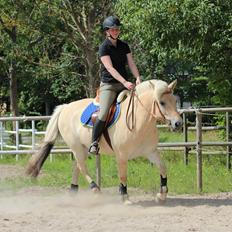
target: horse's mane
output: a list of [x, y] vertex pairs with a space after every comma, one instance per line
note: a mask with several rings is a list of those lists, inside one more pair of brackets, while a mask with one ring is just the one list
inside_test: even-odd
[[137, 86], [136, 87], [136, 91], [138, 95], [142, 94], [148, 91], [151, 91], [152, 89], [152, 92], [157, 100], [159, 100], [164, 92], [168, 91], [168, 84], [165, 82], [161, 80], [148, 80], [143, 82]]

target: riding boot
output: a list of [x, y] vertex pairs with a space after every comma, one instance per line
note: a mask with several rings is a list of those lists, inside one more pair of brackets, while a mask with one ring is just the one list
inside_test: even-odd
[[105, 121], [100, 121], [102, 120], [97, 119], [93, 127], [92, 134], [92, 142], [89, 149], [88, 153], [89, 155], [93, 154], [97, 155], [99, 150], [99, 148], [98, 141], [100, 140], [100, 136], [101, 136], [105, 128]]

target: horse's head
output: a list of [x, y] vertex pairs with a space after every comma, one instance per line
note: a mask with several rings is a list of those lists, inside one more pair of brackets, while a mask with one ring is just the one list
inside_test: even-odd
[[165, 82], [160, 80], [156, 80], [154, 84], [155, 93], [154, 112], [158, 119], [165, 122], [174, 130], [179, 130], [182, 126], [182, 119], [180, 115], [177, 110], [176, 103], [177, 102], [176, 98], [173, 94], [173, 92], [177, 82], [176, 80], [169, 84], [169, 85]]

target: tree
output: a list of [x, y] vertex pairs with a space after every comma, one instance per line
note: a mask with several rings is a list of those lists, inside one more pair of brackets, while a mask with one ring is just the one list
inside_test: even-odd
[[67, 34], [67, 38], [71, 43], [76, 50], [77, 58], [79, 62], [83, 68], [85, 74], [81, 73], [82, 77], [87, 81], [86, 90], [87, 96], [94, 97], [96, 89], [99, 83], [99, 64], [97, 56], [98, 45], [101, 37], [100, 33], [101, 29], [101, 24], [105, 16], [110, 12], [111, 6], [111, 1], [107, 0], [96, 0], [98, 1], [88, 0], [75, 1], [67, 0], [62, 0], [61, 2], [57, 1], [56, 7], [60, 9], [60, 16], [65, 26], [65, 31]]
[[[155, 72], [158, 75], [168, 74], [168, 70], [171, 66], [174, 73], [169, 73], [169, 76], [176, 77], [185, 84], [185, 94], [184, 97], [196, 102], [200, 99], [208, 99], [205, 104], [213, 102], [220, 104], [231, 104], [230, 101], [232, 92], [231, 79], [232, 68], [230, 64], [232, 60], [231, 51], [232, 47], [231, 42], [231, 22], [232, 2], [228, 0], [222, 1], [198, 0], [181, 0], [177, 1], [169, 0], [159, 0], [139, 1], [119, 0], [116, 6], [117, 11], [123, 18], [126, 23], [127, 32], [125, 38], [130, 38], [139, 55], [137, 59], [140, 61], [140, 67], [149, 78], [153, 77]], [[197, 85], [197, 92], [190, 92], [186, 93], [187, 87], [189, 91]], [[182, 73], [188, 73], [191, 75], [185, 75], [184, 81]], [[213, 93], [216, 94], [216, 98], [211, 98]], [[190, 82], [192, 86], [188, 87]]]
[[[0, 48], [0, 60], [1, 64], [0, 75], [9, 78], [9, 83], [14, 83], [11, 86], [11, 103], [13, 116], [18, 114], [18, 102], [22, 113], [31, 112], [36, 112], [36, 106], [39, 112], [43, 112], [42, 105], [45, 104], [47, 113], [50, 112], [54, 105], [87, 96], [94, 96], [96, 86], [99, 81], [99, 65], [97, 55], [97, 45], [101, 39], [100, 27], [102, 19], [110, 9], [110, 1], [106, 0], [92, 1], [79, 1], [57, 0], [49, 1], [9, 0], [11, 1], [0, 0], [1, 15], [0, 20], [1, 43]], [[38, 85], [42, 86], [43, 92], [38, 90]]]
[[0, 51], [1, 57], [1, 63], [3, 64], [4, 68], [5, 76], [7, 76], [9, 80], [10, 92], [10, 101], [11, 111], [13, 116], [17, 116], [18, 114], [17, 95], [17, 80], [16, 73], [17, 61], [15, 58], [14, 54], [16, 53], [17, 39], [17, 23], [18, 15], [17, 11], [14, 11], [9, 14], [9, 12], [11, 8], [12, 2], [2, 1], [0, 3], [0, 20], [1, 44], [4, 45], [4, 49], [2, 46]]

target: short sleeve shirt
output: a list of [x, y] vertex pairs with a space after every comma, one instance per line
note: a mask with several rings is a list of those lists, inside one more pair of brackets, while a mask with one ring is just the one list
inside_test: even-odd
[[[110, 56], [112, 63], [113, 67], [118, 71], [123, 78], [127, 80], [128, 79], [128, 75], [126, 70], [127, 60], [127, 54], [131, 52], [129, 47], [127, 43], [118, 39], [117, 42], [117, 46], [114, 46], [109, 39], [107, 39], [100, 45], [99, 50], [99, 57], [106, 56]], [[118, 82], [107, 70], [104, 65], [102, 65], [101, 72], [101, 81], [104, 83], [118, 83]]]

